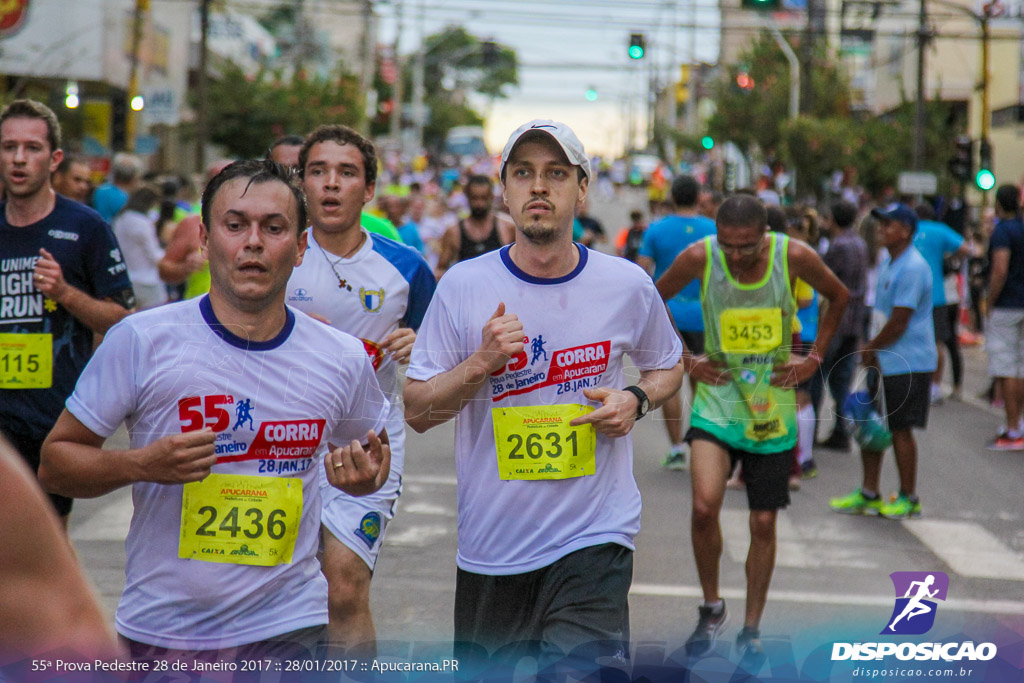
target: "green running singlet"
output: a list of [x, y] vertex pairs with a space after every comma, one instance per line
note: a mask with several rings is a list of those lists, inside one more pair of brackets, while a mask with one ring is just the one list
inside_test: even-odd
[[707, 258], [701, 293], [702, 311], [705, 328], [705, 354], [728, 368], [731, 381], [721, 386], [698, 383], [690, 424], [708, 432], [735, 448], [756, 453], [778, 453], [794, 448], [797, 438], [795, 390], [774, 387], [769, 384], [773, 365], [786, 362], [790, 354], [794, 316], [797, 308], [791, 287], [788, 266], [788, 236], [769, 233], [770, 249], [765, 275], [758, 283], [744, 284], [734, 280], [715, 236], [704, 238]]

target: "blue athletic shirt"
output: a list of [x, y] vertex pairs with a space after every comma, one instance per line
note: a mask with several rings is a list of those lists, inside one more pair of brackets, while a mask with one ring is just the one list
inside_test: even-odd
[[[655, 268], [653, 276], [655, 281], [670, 267], [676, 256], [691, 244], [716, 233], [715, 223], [710, 219], [702, 216], [686, 217], [674, 215], [664, 218], [652, 224], [645, 233], [639, 254], [653, 260]], [[678, 329], [684, 331], [703, 331], [704, 327], [700, 304], [700, 281], [694, 280], [669, 301], [668, 305]]]
[[1006, 281], [994, 305], [995, 308], [1018, 309], [1024, 309], [1024, 224], [1018, 218], [1000, 220], [996, 225], [990, 239], [990, 252], [996, 249], [1008, 249], [1011, 253]]
[[931, 270], [932, 280], [932, 307], [941, 306], [947, 304], [943, 284], [943, 257], [958, 250], [965, 239], [945, 224], [929, 220], [920, 220], [913, 241], [913, 245], [925, 260]]
[[47, 389], [0, 389], [0, 424], [5, 430], [18, 431], [37, 439], [44, 439], [64, 408], [64, 401], [72, 392], [79, 375], [93, 353], [93, 331], [62, 307], [36, 289], [33, 275], [40, 248], [46, 248], [61, 266], [64, 279], [72, 286], [95, 298], [102, 299], [130, 289], [131, 283], [115, 237], [107, 223], [91, 208], [57, 194], [53, 211], [40, 221], [28, 226], [12, 227], [6, 221], [6, 204], [0, 204], [0, 334], [51, 334], [53, 354], [52, 386]]
[[927, 264], [919, 252], [911, 245], [893, 261], [886, 253], [881, 262], [873, 314], [872, 337], [876, 335], [896, 307], [909, 308], [912, 312], [907, 328], [902, 336], [894, 343], [877, 353], [882, 374], [886, 376], [935, 371], [937, 364], [937, 353], [935, 344], [932, 308], [931, 275]]

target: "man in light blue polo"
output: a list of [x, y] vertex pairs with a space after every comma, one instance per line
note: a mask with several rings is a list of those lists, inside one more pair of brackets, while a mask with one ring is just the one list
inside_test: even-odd
[[[676, 212], [656, 222], [646, 230], [639, 253], [638, 264], [653, 274], [655, 281], [670, 267], [678, 254], [691, 244], [717, 232], [714, 221], [699, 214], [698, 203], [701, 188], [696, 179], [688, 175], [680, 175], [673, 180], [671, 191]], [[667, 304], [687, 350], [696, 355], [704, 353], [704, 327], [700, 301], [700, 282], [695, 280], [681, 290]], [[681, 470], [686, 468], [686, 445], [683, 441], [683, 415], [681, 393], [677, 393], [663, 404], [662, 413], [671, 446], [663, 465], [666, 469]]]
[[884, 399], [883, 412], [890, 432], [900, 481], [899, 495], [893, 503], [884, 504], [879, 487], [883, 452], [861, 446], [863, 473], [862, 485], [846, 496], [831, 499], [830, 506], [833, 511], [849, 514], [870, 514], [899, 519], [921, 516], [921, 504], [916, 493], [917, 447], [912, 428], [926, 428], [928, 415], [930, 378], [936, 367], [937, 359], [932, 318], [932, 280], [929, 265], [913, 245], [914, 235], [918, 227], [918, 217], [907, 205], [897, 204], [883, 210], [874, 209], [871, 214], [880, 221], [879, 240], [889, 253], [881, 263], [872, 317], [871, 338], [862, 349], [863, 365], [879, 367], [881, 374], [881, 394]]

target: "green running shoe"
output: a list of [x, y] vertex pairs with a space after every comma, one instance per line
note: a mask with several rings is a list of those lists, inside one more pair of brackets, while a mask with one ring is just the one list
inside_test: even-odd
[[688, 469], [688, 464], [686, 458], [686, 452], [672, 452], [662, 461], [662, 467], [668, 470], [680, 471]]
[[886, 504], [881, 507], [880, 514], [884, 517], [891, 519], [902, 519], [919, 518], [921, 515], [921, 506], [920, 501], [913, 501], [902, 492], [892, 503]]
[[864, 496], [860, 488], [858, 488], [846, 496], [834, 498], [830, 500], [830, 509], [839, 513], [855, 515], [855, 514], [872, 515], [876, 516], [880, 514], [883, 506], [882, 498], [878, 495], [873, 499], [869, 499]]

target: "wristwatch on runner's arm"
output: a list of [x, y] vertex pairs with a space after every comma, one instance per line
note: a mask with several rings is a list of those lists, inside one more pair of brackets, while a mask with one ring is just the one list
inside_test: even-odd
[[632, 385], [624, 388], [623, 390], [631, 393], [637, 398], [638, 402], [636, 420], [643, 418], [648, 412], [650, 408], [650, 402], [647, 394], [638, 386]]

